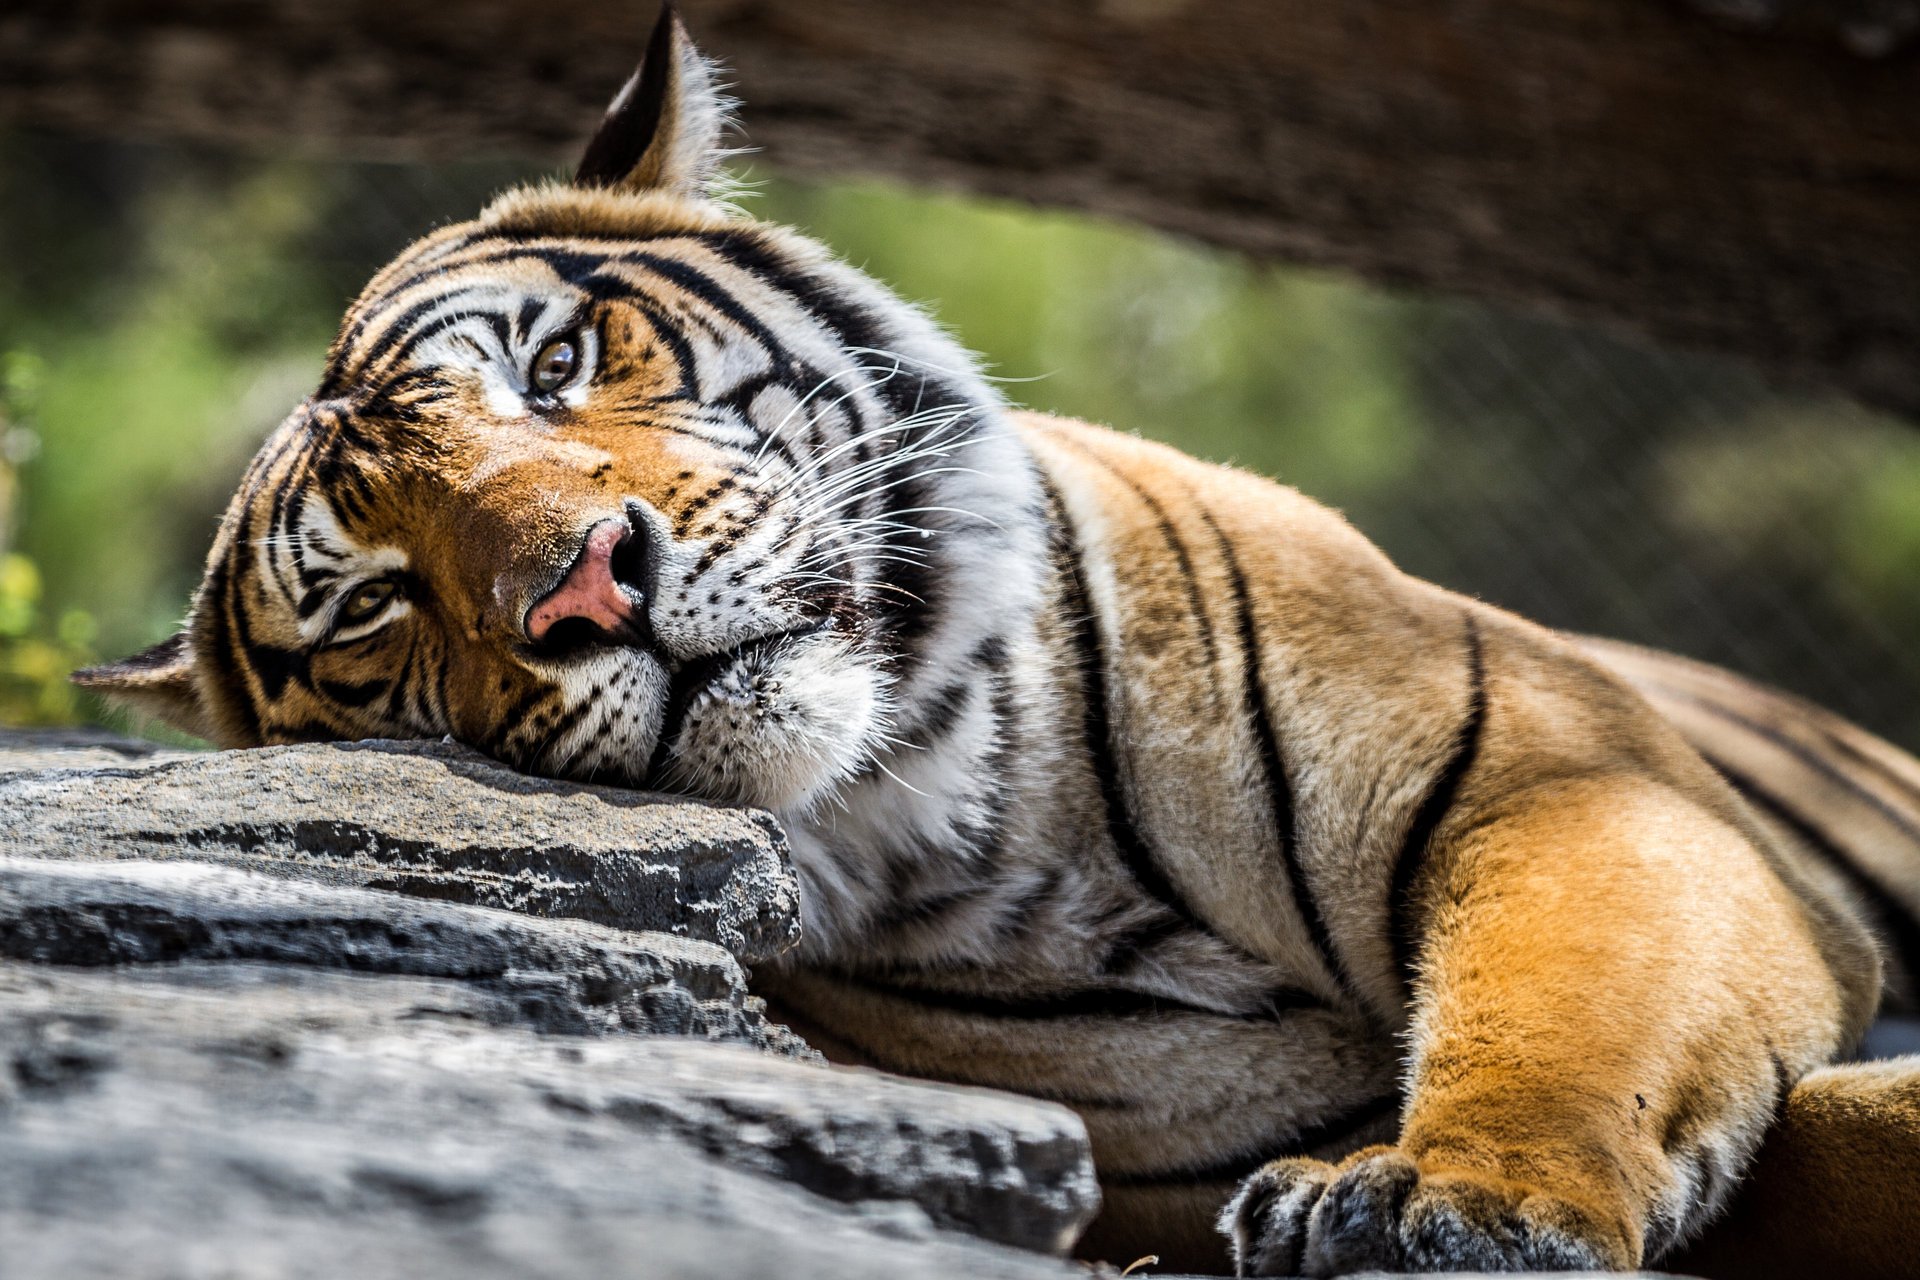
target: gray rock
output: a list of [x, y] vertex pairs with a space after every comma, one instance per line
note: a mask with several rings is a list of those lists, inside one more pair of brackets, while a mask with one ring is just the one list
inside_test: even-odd
[[13, 772], [0, 765], [0, 852], [78, 859], [192, 859], [339, 885], [372, 887], [544, 916], [571, 917], [621, 928], [666, 932], [717, 943], [747, 962], [775, 956], [798, 940], [798, 893], [782, 833], [769, 815], [602, 787], [533, 779], [452, 744], [379, 742], [295, 746], [215, 753], [155, 752], [96, 735], [66, 742], [29, 738], [15, 744]]
[[[654, 1131], [673, 1133], [710, 1156], [846, 1202], [912, 1201], [939, 1225], [1036, 1251], [1066, 1252], [1099, 1205], [1099, 1196], [1082, 1123], [1064, 1108], [994, 1091], [935, 1085], [858, 1069], [799, 1071], [774, 1058], [734, 1053], [732, 1062], [718, 1063], [706, 1046], [680, 1041], [654, 1041], [643, 1055], [650, 1060], [644, 1081], [609, 1072], [547, 1083], [548, 1101], [587, 1114], [610, 1117]], [[596, 1056], [612, 1065], [606, 1044], [589, 1049], [588, 1065]]]
[[95, 768], [147, 763], [196, 754], [186, 750], [170, 748], [154, 742], [125, 737], [92, 727], [0, 729], [0, 773], [56, 768]]
[[67, 969], [0, 960], [0, 1271], [10, 1276], [583, 1276], [1074, 1276], [1075, 1268], [942, 1229], [959, 1225], [1011, 1243], [1060, 1249], [1089, 1217], [1097, 1200], [1082, 1128], [1064, 1109], [999, 1095], [779, 1060], [741, 1047], [655, 1037], [562, 1038], [487, 1022], [484, 997], [467, 981], [244, 963], [187, 962], [121, 970]]
[[291, 882], [225, 868], [182, 862], [67, 862], [0, 855], [0, 956], [52, 965], [94, 967], [198, 961], [247, 961], [306, 969], [331, 969], [454, 980], [466, 986], [462, 1017], [568, 1035], [644, 1032], [731, 1040], [791, 1056], [815, 1056], [789, 1030], [765, 1020], [762, 1002], [746, 994], [745, 975], [731, 955], [713, 944], [656, 933], [630, 933], [576, 921], [549, 920], [326, 885]]

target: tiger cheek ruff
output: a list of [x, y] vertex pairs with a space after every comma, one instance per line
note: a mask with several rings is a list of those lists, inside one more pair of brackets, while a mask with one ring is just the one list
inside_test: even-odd
[[[1876, 1009], [1882, 963], [1858, 912], [1818, 868], [1856, 855], [1767, 753], [1769, 743], [1837, 735], [1902, 771], [1913, 762], [1800, 704], [1682, 659], [1563, 637], [1403, 575], [1342, 519], [1287, 488], [1095, 427], [1014, 410], [928, 318], [797, 232], [756, 222], [710, 198], [727, 110], [709, 67], [669, 11], [569, 183], [524, 187], [406, 249], [351, 305], [318, 390], [272, 434], [233, 499], [182, 635], [82, 680], [223, 744], [450, 734], [531, 773], [679, 790], [774, 809], [788, 826], [804, 893], [804, 945], [766, 980], [781, 1007], [833, 1052], [893, 1069], [1052, 1097], [1086, 1117], [1108, 1204], [1084, 1251], [1255, 1273], [1637, 1266], [1692, 1235], [1723, 1207], [1789, 1090], [1851, 1045]], [[1919, 857], [1911, 842], [1881, 842], [1873, 883], [1907, 877], [1886, 899], [1910, 918]]]

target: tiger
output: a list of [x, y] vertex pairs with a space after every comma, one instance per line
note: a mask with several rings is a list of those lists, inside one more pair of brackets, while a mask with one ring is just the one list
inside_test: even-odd
[[1108, 429], [1022, 410], [930, 316], [798, 231], [753, 219], [721, 187], [732, 103], [669, 5], [570, 178], [519, 186], [402, 250], [349, 305], [317, 388], [267, 437], [226, 510], [182, 630], [145, 653], [76, 674], [78, 684], [224, 747], [372, 737], [455, 739], [525, 772], [766, 808], [782, 821], [802, 893], [802, 940], [754, 981], [833, 1060], [1051, 1099], [1085, 1119], [1105, 1206], [1075, 1246], [1082, 1256], [1245, 1275], [1505, 1269], [1621, 1269], [1701, 1258], [1730, 1275], [1821, 1261], [1859, 1275], [1898, 1275], [1920, 1251], [1920, 1060], [1846, 1064], [1879, 1009], [1912, 1004], [1920, 959], [1920, 762], [1821, 710], [1689, 659], [1556, 632], [1405, 574], [1340, 515], [1277, 483]]

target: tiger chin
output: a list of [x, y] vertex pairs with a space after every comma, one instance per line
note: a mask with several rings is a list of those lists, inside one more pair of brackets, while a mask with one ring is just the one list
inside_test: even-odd
[[1107, 1206], [1078, 1245], [1084, 1255], [1255, 1273], [1714, 1265], [1742, 1275], [1814, 1265], [1895, 1276], [1920, 1252], [1920, 1063], [1838, 1067], [1883, 1002], [1911, 1003], [1918, 957], [1875, 938], [1913, 939], [1920, 910], [1920, 763], [1817, 709], [1685, 659], [1558, 634], [1406, 576], [1335, 514], [1278, 485], [1120, 434], [1014, 410], [931, 320], [800, 233], [751, 219], [713, 196], [728, 103], [671, 10], [568, 181], [521, 188], [405, 249], [349, 306], [318, 387], [263, 444], [227, 510], [182, 634], [78, 682], [227, 747], [357, 737], [453, 737], [527, 771], [768, 806], [786, 821], [802, 886], [804, 942], [758, 980], [830, 1056], [1061, 1101], [1085, 1118]]

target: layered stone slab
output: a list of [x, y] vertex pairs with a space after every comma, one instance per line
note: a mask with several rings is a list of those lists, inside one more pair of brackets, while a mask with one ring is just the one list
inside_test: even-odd
[[716, 942], [748, 963], [777, 955], [799, 938], [798, 895], [783, 834], [769, 815], [629, 791], [528, 777], [452, 743], [382, 742], [288, 746], [246, 751], [141, 753], [137, 746], [97, 737], [25, 739], [0, 752], [0, 796], [0, 852], [104, 860], [125, 858], [206, 861], [297, 879], [372, 888]]

